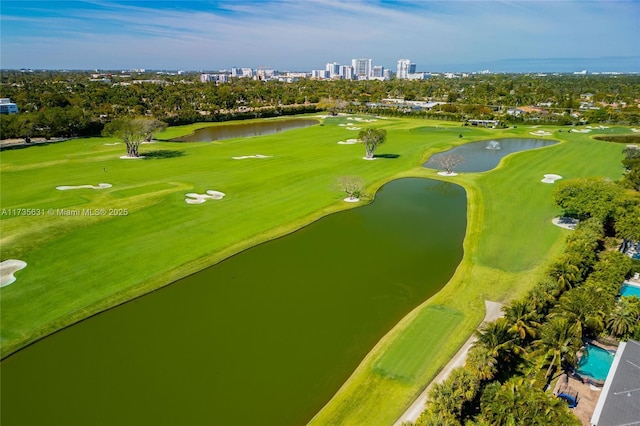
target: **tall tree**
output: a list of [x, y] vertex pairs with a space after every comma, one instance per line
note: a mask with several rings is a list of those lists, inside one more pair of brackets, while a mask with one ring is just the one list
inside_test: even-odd
[[534, 343], [545, 360], [549, 360], [549, 365], [545, 377], [548, 381], [553, 377], [554, 373], [559, 367], [571, 365], [575, 365], [576, 359], [576, 354], [581, 344], [581, 328], [579, 324], [561, 316], [557, 316], [551, 318], [541, 326], [540, 335], [540, 339]]
[[359, 134], [359, 138], [362, 142], [364, 144], [366, 153], [365, 158], [370, 159], [374, 157], [374, 152], [377, 147], [385, 142], [386, 138], [386, 130], [382, 129], [370, 128], [360, 130]]
[[142, 142], [150, 140], [154, 133], [166, 127], [165, 123], [155, 119], [140, 117], [136, 118], [126, 118], [114, 120], [106, 125], [102, 132], [103, 136], [117, 137], [123, 140], [126, 146], [128, 157], [139, 157], [139, 147]]

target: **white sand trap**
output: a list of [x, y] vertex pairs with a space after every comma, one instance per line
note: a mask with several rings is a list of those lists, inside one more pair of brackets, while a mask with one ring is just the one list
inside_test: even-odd
[[144, 159], [145, 157], [146, 156], [142, 156], [134, 157], [125, 155], [118, 158], [123, 159]]
[[552, 218], [552, 223], [555, 225], [565, 229], [574, 230], [578, 224], [579, 220], [574, 218], [566, 217], [557, 217], [553, 219]]
[[639, 133], [640, 131], [640, 129], [632, 128], [631, 127], [631, 131], [635, 133]]
[[369, 161], [373, 160], [377, 160], [376, 159], [375, 157], [366, 157], [366, 156], [362, 158], [365, 160], [371, 160]]
[[528, 132], [532, 135], [537, 136], [550, 136], [551, 134], [551, 133], [546, 131], [540, 130], [539, 130], [535, 132]]
[[347, 130], [359, 130], [362, 128], [358, 127], [347, 127]]
[[359, 143], [359, 140], [357, 139], [349, 139], [345, 141], [338, 141], [338, 144], [346, 145], [350, 145], [354, 144]]
[[450, 172], [446, 172], [442, 171], [437, 173], [437, 174], [443, 176], [457, 176], [458, 174], [454, 172], [448, 173]]
[[545, 174], [543, 180], [542, 178], [541, 182], [546, 183], [553, 183], [557, 180], [562, 179], [562, 176], [555, 174]]
[[59, 190], [64, 190], [83, 189], [105, 189], [110, 188], [113, 186], [111, 184], [107, 183], [99, 183], [97, 186], [91, 185], [68, 186], [57, 186], [56, 189]]
[[341, 124], [338, 124], [338, 126], [345, 127], [349, 125], [344, 123], [339, 123]]
[[114, 142], [116, 143], [105, 143], [102, 145], [109, 146], [120, 145], [120, 143], [118, 142]]
[[355, 198], [347, 197], [348, 198], [344, 198], [345, 203], [346, 202], [350, 202], [352, 203], [356, 202], [359, 202], [360, 200], [359, 198]]
[[9, 285], [16, 281], [16, 276], [15, 278], [14, 273], [25, 268], [27, 265], [27, 263], [23, 261], [14, 259], [10, 259], [0, 262], [0, 287], [8, 286]]
[[212, 190], [207, 190], [205, 194], [193, 193], [189, 193], [185, 194], [185, 202], [188, 204], [201, 204], [210, 199], [215, 200], [219, 200], [223, 198], [225, 194], [221, 192]]
[[587, 133], [591, 132], [591, 129], [573, 129], [570, 131], [577, 133]]
[[254, 158], [258, 159], [271, 158], [273, 157], [271, 156], [269, 156], [258, 154], [254, 155], [240, 156], [232, 157], [232, 159], [238, 160]]

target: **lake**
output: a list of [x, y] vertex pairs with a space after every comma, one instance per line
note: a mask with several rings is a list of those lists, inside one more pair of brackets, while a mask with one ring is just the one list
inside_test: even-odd
[[505, 138], [470, 143], [456, 147], [444, 152], [435, 154], [422, 166], [428, 168], [441, 169], [438, 164], [438, 159], [444, 156], [453, 154], [461, 156], [464, 162], [455, 168], [455, 172], [481, 172], [490, 170], [496, 167], [502, 158], [509, 154], [516, 152], [540, 148], [553, 145], [558, 143], [557, 141], [528, 138]]
[[264, 121], [235, 124], [214, 125], [196, 130], [191, 134], [170, 140], [176, 142], [205, 142], [235, 138], [259, 136], [278, 133], [288, 130], [308, 127], [319, 124], [319, 121], [315, 119], [288, 119], [284, 120]]
[[290, 235], [256, 246], [202, 271], [145, 296], [95, 316], [52, 335], [2, 361], [2, 424], [13, 425], [253, 425], [303, 425], [330, 399], [381, 337], [412, 309], [436, 293], [449, 280], [461, 260], [466, 223], [466, 196], [462, 187], [446, 182], [413, 178], [393, 181], [380, 188], [372, 204], [327, 216]]

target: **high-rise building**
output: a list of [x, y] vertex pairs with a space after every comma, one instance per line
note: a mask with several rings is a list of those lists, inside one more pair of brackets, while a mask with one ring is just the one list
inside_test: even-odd
[[359, 80], [365, 80], [369, 78], [371, 74], [372, 68], [372, 59], [352, 59], [352, 64], [354, 71], [355, 77]]
[[340, 75], [340, 64], [336, 62], [332, 63], [327, 63], [326, 66], [325, 70], [329, 72], [329, 73], [332, 78]]
[[399, 79], [405, 79], [409, 78], [409, 74], [414, 74], [416, 71], [416, 64], [411, 62], [409, 59], [401, 59], [397, 61], [397, 73], [396, 77]]
[[374, 78], [383, 78], [384, 76], [384, 67], [382, 66], [373, 66], [371, 73], [371, 77]]
[[354, 70], [353, 66], [341, 65], [339, 71], [339, 73], [340, 77], [344, 79], [351, 80], [354, 78]]

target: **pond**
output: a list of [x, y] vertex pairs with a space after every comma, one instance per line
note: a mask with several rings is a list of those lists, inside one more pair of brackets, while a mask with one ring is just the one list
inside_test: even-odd
[[237, 124], [214, 125], [195, 130], [194, 133], [181, 137], [170, 140], [176, 142], [205, 142], [235, 138], [258, 136], [279, 133], [288, 130], [308, 127], [319, 124], [319, 121], [315, 119], [289, 119], [285, 120], [281, 120], [253, 122]]
[[251, 248], [214, 266], [157, 291], [76, 324], [18, 352], [2, 362], [2, 424], [125, 425], [198, 425], [202, 424], [301, 425], [307, 423], [335, 393], [375, 344], [408, 312], [435, 293], [449, 280], [461, 259], [466, 222], [466, 196], [460, 185], [424, 179], [399, 179], [382, 187], [370, 205], [330, 215], [288, 236]]
[[527, 138], [505, 138], [485, 141], [473, 142], [433, 155], [428, 161], [423, 164], [423, 167], [437, 169], [442, 169], [439, 165], [439, 159], [445, 156], [454, 154], [462, 157], [463, 163], [454, 168], [456, 172], [481, 172], [490, 170], [496, 167], [502, 158], [511, 153], [539, 148], [554, 145], [557, 141]]

